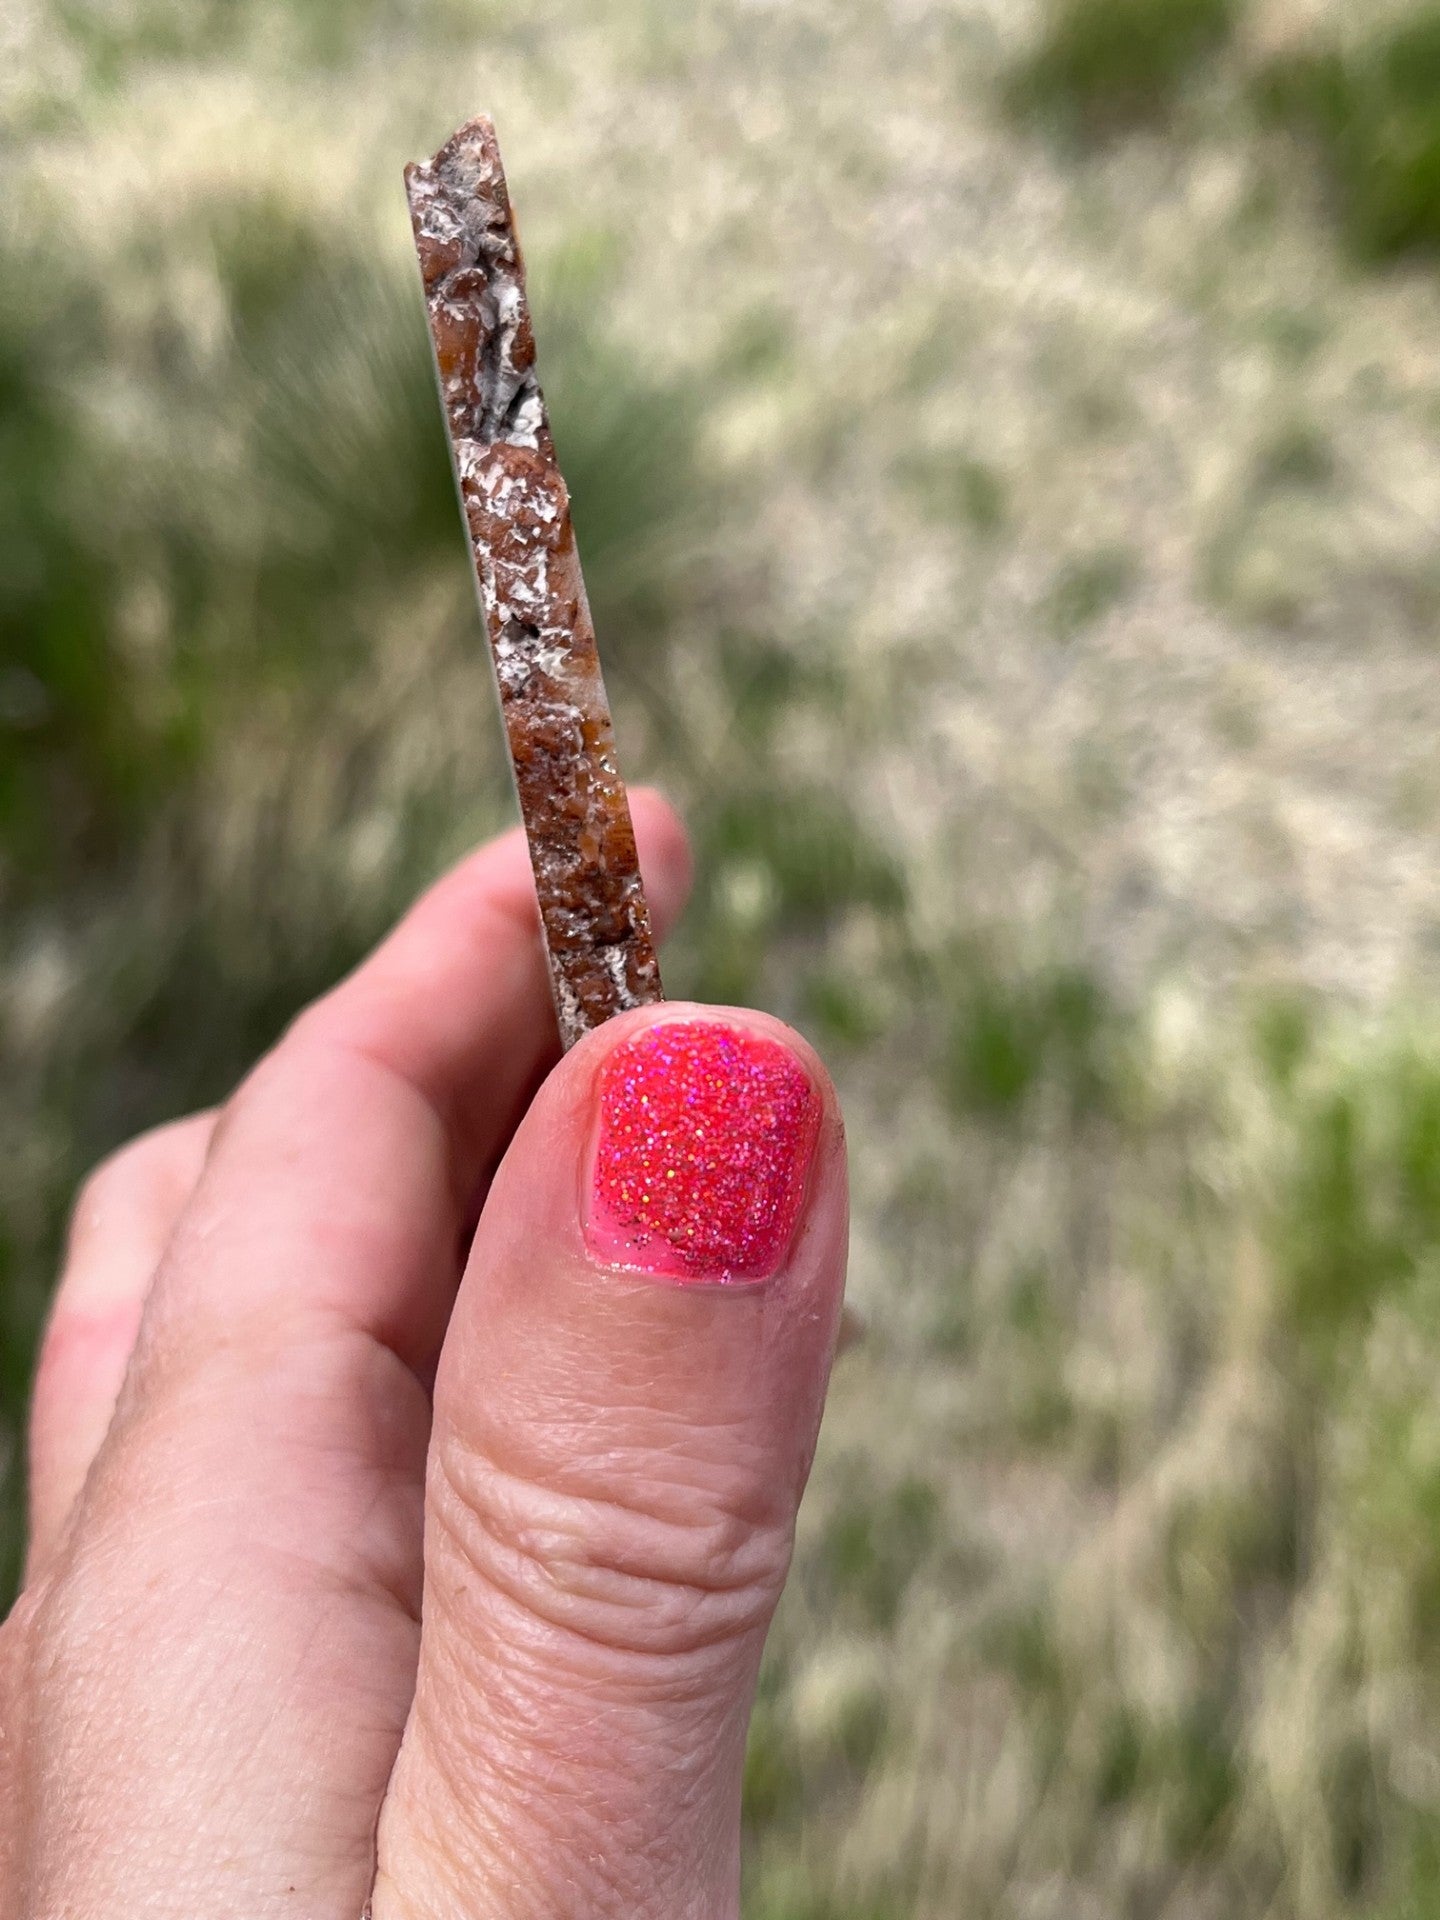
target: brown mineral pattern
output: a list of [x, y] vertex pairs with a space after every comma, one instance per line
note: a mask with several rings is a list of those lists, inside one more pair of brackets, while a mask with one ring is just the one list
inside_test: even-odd
[[625, 789], [617, 769], [613, 732], [572, 525], [568, 492], [558, 467], [539, 383], [522, 260], [495, 131], [487, 119], [477, 118], [454, 135], [430, 162], [407, 167], [406, 184], [450, 443], [492, 650], [522, 816], [527, 830], [563, 1046], [621, 1011], [661, 1000], [662, 994]]

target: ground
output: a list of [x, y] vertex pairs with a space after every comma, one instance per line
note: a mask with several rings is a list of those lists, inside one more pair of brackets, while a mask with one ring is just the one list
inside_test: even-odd
[[872, 1332], [840, 1369], [750, 1745], [747, 1910], [757, 1920], [1087, 1919], [1424, 1920], [1440, 1912], [1440, 1413], [1440, 1043], [1437, 1039], [1440, 403], [1440, 31], [1433, 8], [1199, 0], [702, 0], [695, 6], [288, 0], [111, 0], [84, 8], [19, 2], [0, 27], [0, 100], [12, 163], [0, 220], [0, 1050], [0, 1457], [15, 1508], [17, 1410], [70, 1193], [85, 1164], [140, 1125], [221, 1096], [243, 1065], [444, 861], [510, 815], [499, 733], [435, 411], [398, 170], [481, 107], [498, 120], [533, 268], [542, 367], [586, 557], [628, 772], [668, 786], [695, 824], [701, 892], [666, 967], [671, 992], [764, 1003], [799, 1023], [834, 1063], [855, 1151], [854, 1298]]

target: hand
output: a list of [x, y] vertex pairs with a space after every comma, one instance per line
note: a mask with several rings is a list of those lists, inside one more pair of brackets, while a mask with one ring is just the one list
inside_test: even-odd
[[[671, 1006], [622, 1017], [575, 1048], [526, 1104], [555, 1047], [524, 845], [514, 834], [475, 854], [435, 888], [354, 976], [305, 1012], [223, 1109], [149, 1134], [99, 1169], [82, 1196], [37, 1380], [32, 1429], [32, 1551], [25, 1592], [0, 1634], [0, 1917], [9, 1920], [114, 1920], [117, 1915], [358, 1920], [531, 1919], [712, 1920], [737, 1913], [740, 1766], [757, 1662], [787, 1564], [839, 1318], [846, 1234], [843, 1138], [832, 1091], [805, 1044], [762, 1015]], [[684, 834], [662, 802], [637, 795], [635, 818], [656, 922], [672, 923], [689, 883]]]

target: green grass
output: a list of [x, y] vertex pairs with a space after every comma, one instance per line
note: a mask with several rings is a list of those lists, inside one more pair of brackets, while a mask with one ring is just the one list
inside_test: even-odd
[[936, 1487], [914, 1475], [882, 1493], [869, 1485], [861, 1462], [856, 1463], [857, 1486], [851, 1505], [832, 1513], [819, 1546], [818, 1573], [827, 1591], [829, 1609], [843, 1618], [853, 1615], [859, 1627], [883, 1631], [893, 1628], [914, 1572], [934, 1545], [940, 1531], [941, 1499]]
[[1061, 569], [1049, 593], [1045, 611], [1046, 623], [1055, 638], [1068, 641], [1124, 603], [1138, 581], [1140, 570], [1137, 556], [1126, 547], [1108, 546], [1069, 562]]
[[1005, 531], [1011, 508], [1008, 485], [1002, 473], [993, 464], [964, 451], [951, 449], [909, 456], [900, 475], [907, 489], [913, 493], [927, 518], [937, 523], [963, 529], [982, 539], [991, 539]]
[[1322, 423], [1296, 411], [1283, 412], [1256, 440], [1234, 490], [1204, 548], [1201, 561], [1201, 590], [1225, 613], [1244, 622], [1290, 631], [1302, 628], [1336, 575], [1335, 549], [1343, 538], [1344, 474], [1334, 442]]
[[[18, 1573], [20, 1412], [71, 1193], [90, 1162], [141, 1125], [221, 1096], [300, 1004], [352, 963], [438, 865], [509, 816], [505, 771], [409, 259], [376, 244], [404, 211], [360, 186], [318, 216], [264, 141], [161, 195], [147, 184], [197, 132], [146, 117], [216, 73], [262, 97], [276, 148], [312, 159], [316, 102], [339, 76], [361, 104], [335, 137], [361, 179], [374, 99], [441, 98], [459, 46], [518, 121], [541, 358], [630, 772], [660, 778], [688, 808], [700, 867], [695, 904], [665, 963], [671, 992], [770, 1005], [818, 1041], [840, 1079], [855, 1146], [855, 1280], [872, 1332], [840, 1368], [745, 1763], [747, 1913], [755, 1920], [952, 1920], [959, 1913], [1235, 1914], [1237, 1920], [1433, 1920], [1440, 1844], [1440, 1475], [1433, 1409], [1440, 1362], [1440, 1033], [1426, 1009], [1331, 1005], [1304, 979], [1315, 951], [1368, 980], [1312, 879], [1273, 883], [1304, 924], [1257, 1002], [1171, 821], [1161, 842], [1136, 815], [1167, 800], [1166, 743], [1230, 794], [1290, 794], [1303, 757], [1262, 692], [1316, 606], [1348, 593], [1338, 648], [1386, 650], [1384, 604], [1347, 538], [1380, 515], [1354, 489], [1393, 441], [1418, 471], [1430, 433], [1425, 308], [1389, 315], [1392, 289], [1320, 272], [1328, 241], [1270, 176], [1317, 155], [1352, 252], [1369, 261], [1432, 245], [1430, 14], [1332, 39], [1323, 21], [1257, 84], [1278, 139], [1232, 86], [1249, 11], [1214, 0], [1054, 0], [1008, 89], [1017, 109], [1081, 140], [1148, 130], [1084, 166], [993, 115], [994, 20], [963, 8], [965, 134], [927, 117], [924, 60], [873, 8], [830, 23], [767, 13], [765, 112], [793, 114], [797, 158], [701, 120], [706, 163], [649, 186], [627, 141], [648, 110], [627, 69], [608, 98], [596, 22], [505, 23], [491, 10], [265, 0], [256, 15], [151, 0], [55, 17], [80, 54], [78, 92], [38, 115], [50, 137], [6, 210], [0, 332], [0, 1592]], [[691, 251], [712, 178], [764, 179], [785, 230], [857, 107], [826, 92], [825, 154], [805, 145], [845, 29], [872, 110], [921, 127], [944, 194], [911, 196], [905, 155], [839, 154], [815, 256], [757, 263], [758, 211]], [[755, 84], [673, 9], [650, 85], [677, 126]], [[135, 156], [135, 177], [92, 224], [57, 158], [87, 139]], [[1140, 587], [1203, 644], [1150, 681], [1133, 605]], [[617, 115], [601, 193], [568, 168], [576, 100]], [[927, 239], [1004, 177], [1016, 203], [941, 261]], [[884, 210], [900, 289], [877, 334], [871, 237]], [[647, 25], [629, 1], [604, 23], [616, 62]], [[1390, 748], [1377, 732], [1346, 763], [1360, 785]], [[866, 288], [859, 331], [843, 331], [847, 277]], [[1235, 231], [1205, 209], [1236, 175]], [[717, 20], [752, 34], [754, 10], [725, 0]], [[1231, 363], [1256, 402], [1225, 412]], [[713, 290], [682, 323], [676, 286]], [[1381, 421], [1367, 429], [1354, 342]], [[607, 225], [638, 194], [641, 226]]]
[[1082, 967], [1061, 964], [1026, 974], [1014, 967], [1002, 969], [978, 951], [958, 956], [950, 990], [952, 1009], [947, 1046], [940, 1065], [942, 1091], [955, 1112], [998, 1123], [1020, 1120], [1041, 1094], [1051, 1091], [1078, 1117], [1108, 1109], [1118, 1091], [1122, 1062], [1121, 1027], [1100, 983]]
[[124, 589], [123, 565], [103, 526], [83, 506], [97, 472], [113, 467], [120, 450], [88, 427], [66, 382], [97, 344], [96, 317], [78, 278], [67, 276], [55, 260], [14, 249], [0, 254], [0, 634], [0, 861], [7, 855], [15, 875], [35, 881], [52, 858], [82, 864], [112, 848], [158, 790], [162, 791], [184, 757], [187, 716], [162, 701], [159, 712], [123, 656], [117, 616]]
[[1391, 1049], [1364, 1056], [1362, 1065], [1300, 1082], [1281, 1215], [1280, 1258], [1290, 1286], [1290, 1306], [1298, 1330], [1334, 1363], [1353, 1355], [1354, 1338], [1384, 1301], [1399, 1298], [1424, 1308], [1440, 1273], [1440, 1062], [1428, 1044], [1400, 1042]]
[[1327, 46], [1320, 38], [1270, 63], [1255, 80], [1256, 96], [1265, 118], [1300, 139], [1320, 163], [1345, 239], [1362, 262], [1383, 262], [1411, 253], [1433, 253], [1440, 245], [1440, 7], [1423, 3], [1338, 45]]
[[[255, 39], [269, 39], [271, 56], [311, 72], [339, 67], [360, 57], [372, 43], [405, 36], [414, 13], [404, 0], [347, 0], [337, 7], [322, 0], [262, 0], [252, 11], [260, 31], [249, 30], [226, 0], [197, 0], [183, 8], [171, 0], [133, 0], [126, 6], [80, 4], [78, 0], [57, 0], [53, 21], [83, 63], [89, 85], [102, 95], [116, 91], [154, 65], [255, 57]], [[441, 0], [428, 11], [427, 31], [434, 43], [462, 37], [461, 29], [490, 25], [488, 0], [475, 0], [466, 23], [465, 11]]]
[[[698, 863], [697, 889], [680, 946], [675, 973], [691, 996], [732, 1004], [775, 999], [774, 957], [799, 942], [819, 943], [850, 917], [865, 913], [890, 924], [902, 949], [907, 885], [893, 857], [865, 828], [844, 796], [814, 782], [778, 785], [758, 761], [739, 748], [738, 777], [699, 806], [692, 820]], [[834, 992], [834, 977], [823, 960], [792, 983], [798, 994], [843, 1032], [862, 1033], [868, 1023], [859, 1001]], [[783, 676], [769, 696], [778, 723], [798, 687]], [[765, 726], [752, 721], [744, 730], [750, 742], [765, 738]]]
[[[0, 964], [20, 965], [38, 926], [86, 950], [76, 1011], [42, 1058], [12, 1072], [13, 1119], [54, 1146], [16, 1209], [24, 1224], [6, 1241], [0, 1379], [0, 1591], [9, 1591], [18, 1563], [18, 1437], [30, 1355], [70, 1196], [90, 1162], [145, 1124], [221, 1098], [303, 1003], [351, 966], [443, 859], [506, 816], [503, 762], [417, 288], [410, 273], [363, 258], [359, 234], [319, 229], [283, 190], [238, 179], [177, 200], [162, 221], [118, 242], [109, 270], [86, 273], [80, 241], [6, 257], [0, 299], [0, 901], [10, 909]], [[535, 266], [537, 315], [594, 608], [616, 691], [649, 701], [672, 731], [676, 712], [659, 638], [706, 589], [705, 528], [715, 508], [697, 456], [695, 400], [598, 325], [614, 254], [580, 235]], [[437, 746], [397, 774], [398, 732], [373, 683], [404, 652], [415, 657], [401, 684], [447, 657], [479, 697], [480, 726], [461, 757]], [[163, 313], [138, 331], [120, 310], [131, 289], [161, 284], [179, 261], [213, 274], [224, 322], [201, 358]], [[146, 425], [142, 436], [119, 436], [95, 396], [127, 394]], [[384, 823], [378, 852], [358, 879], [345, 853], [371, 816]], [[270, 762], [264, 790], [237, 799], [247, 763]], [[801, 905], [809, 917], [825, 908], [824, 886]]]
[[1007, 76], [1006, 94], [1013, 109], [1049, 120], [1069, 132], [1092, 138], [1164, 119], [1199, 69], [1227, 46], [1242, 14], [1241, 0], [1048, 0], [1039, 41]]

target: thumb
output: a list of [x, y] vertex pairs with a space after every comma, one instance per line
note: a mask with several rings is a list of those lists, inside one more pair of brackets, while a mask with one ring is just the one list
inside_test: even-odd
[[738, 1912], [740, 1785], [745, 1733], [762, 1645], [789, 1563], [795, 1513], [810, 1465], [840, 1313], [847, 1229], [843, 1134], [832, 1088], [806, 1045], [763, 1015], [671, 1006], [620, 1019], [582, 1043], [550, 1077], [509, 1150], [481, 1222], [438, 1376], [428, 1494], [423, 1635], [416, 1698], [381, 1823], [373, 1920], [563, 1920], [722, 1920]]

